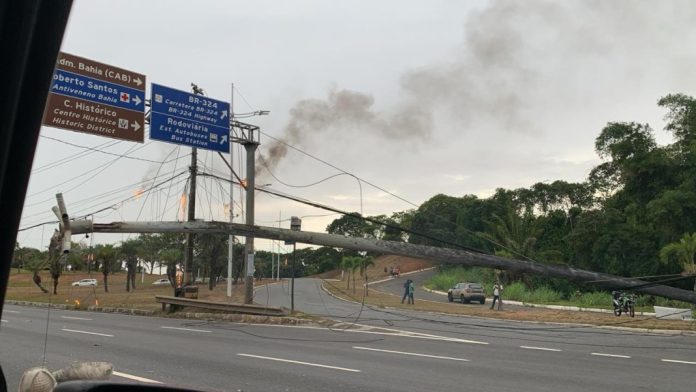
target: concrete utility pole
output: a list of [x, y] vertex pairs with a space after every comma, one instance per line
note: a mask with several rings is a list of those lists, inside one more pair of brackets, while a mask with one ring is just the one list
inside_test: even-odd
[[[246, 224], [250, 226], [254, 226], [254, 204], [255, 182], [255, 153], [258, 143], [246, 143], [244, 145], [246, 152], [247, 179], [246, 186], [246, 203], [247, 207], [246, 216]], [[254, 263], [254, 236], [247, 236], [245, 244], [246, 265], [245, 288], [245, 304], [251, 304], [253, 301], [254, 275], [255, 270]]]
[[[253, 226], [254, 222], [254, 203], [255, 181], [255, 152], [259, 144], [260, 130], [258, 126], [244, 123], [233, 120], [231, 125], [238, 130], [239, 135], [232, 135], [229, 141], [242, 144], [245, 148], [246, 152], [247, 178], [244, 187], [246, 191], [246, 224]], [[253, 301], [254, 269], [254, 236], [246, 236], [244, 257], [245, 263], [245, 303], [250, 305]], [[267, 111], [262, 111], [258, 114], [267, 114]], [[225, 233], [232, 234], [230, 231]]]
[[276, 240], [283, 240], [341, 248], [419, 258], [445, 263], [493, 268], [548, 277], [557, 277], [579, 282], [593, 283], [597, 286], [613, 289], [627, 289], [642, 293], [674, 299], [696, 304], [696, 292], [662, 285], [652, 285], [648, 282], [640, 280], [573, 268], [566, 266], [511, 259], [459, 249], [444, 248], [391, 241], [347, 237], [323, 233], [310, 232], [219, 222], [196, 222], [192, 223], [172, 222], [116, 222], [105, 224], [94, 224], [88, 221], [72, 221], [72, 234], [81, 234], [93, 232], [112, 233], [149, 233], [172, 232], [231, 233], [238, 235]]
[[[228, 263], [226, 291], [227, 297], [232, 297], [232, 282], [233, 270], [234, 248], [234, 235], [230, 233], [228, 237]], [[234, 216], [234, 172], [231, 165], [234, 161], [232, 156], [234, 150], [230, 142], [230, 187], [229, 222], [233, 224]], [[230, 116], [230, 121], [234, 121], [234, 85], [232, 82], [231, 87]], [[230, 140], [232, 140], [232, 135], [230, 135]]]

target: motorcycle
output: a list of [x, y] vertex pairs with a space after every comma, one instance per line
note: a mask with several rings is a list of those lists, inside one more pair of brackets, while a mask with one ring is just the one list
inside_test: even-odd
[[612, 291], [613, 301], [613, 312], [615, 316], [619, 317], [622, 313], [622, 312], [627, 314], [631, 317], [635, 317], [635, 294], [626, 294], [620, 291]]

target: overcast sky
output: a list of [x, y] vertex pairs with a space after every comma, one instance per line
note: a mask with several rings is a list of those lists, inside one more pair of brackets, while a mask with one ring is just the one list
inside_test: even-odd
[[[664, 113], [655, 102], [667, 93], [695, 94], [696, 8], [691, 1], [261, 1], [75, 1], [62, 51], [145, 74], [150, 82], [187, 90], [194, 81], [211, 97], [230, 101], [232, 82], [235, 86], [233, 109], [236, 114], [270, 109], [270, 116], [243, 119], [262, 128], [260, 152], [273, 174], [260, 165], [257, 184], [343, 209], [375, 216], [414, 207], [362, 182], [362, 203], [358, 180], [345, 174], [311, 187], [289, 187], [281, 183], [300, 186], [313, 183], [340, 172], [291, 149], [283, 153], [266, 134], [277, 138], [418, 205], [436, 194], [489, 196], [497, 188], [527, 187], [538, 181], [583, 181], [599, 160], [594, 151], [594, 140], [607, 121], [633, 121], [651, 124], [660, 143], [669, 143], [672, 137], [662, 130]], [[40, 138], [21, 228], [52, 220], [53, 194], [63, 190], [69, 211], [74, 217], [114, 206], [95, 215], [95, 221], [142, 220], [175, 220], [184, 185], [183, 176], [135, 199], [119, 202], [186, 169], [190, 149], [147, 139], [144, 145], [45, 127]], [[258, 193], [256, 224], [271, 225], [292, 215], [303, 216], [304, 230], [322, 231], [334, 217], [324, 211]], [[208, 179], [200, 179], [197, 218], [224, 220], [229, 185]], [[46, 247], [54, 224], [20, 232], [18, 239], [23, 246]], [[60, 165], [62, 159], [86, 151], [48, 138], [155, 161], [179, 159], [162, 165], [93, 152]], [[225, 174], [224, 165], [215, 154], [203, 152], [198, 157], [208, 169]], [[118, 242], [128, 235], [96, 235], [95, 242]], [[244, 171], [238, 146], [233, 146], [234, 169]], [[257, 241], [257, 249], [270, 250], [271, 242]]]

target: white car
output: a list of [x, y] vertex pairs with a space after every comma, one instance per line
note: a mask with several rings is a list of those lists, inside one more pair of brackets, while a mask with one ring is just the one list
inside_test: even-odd
[[159, 279], [153, 282], [152, 284], [155, 285], [170, 285], [170, 283], [169, 279], [165, 279], [167, 278], [163, 279]]
[[97, 286], [97, 280], [95, 279], [83, 279], [72, 283], [72, 286], [76, 286], [80, 287], [87, 286]]

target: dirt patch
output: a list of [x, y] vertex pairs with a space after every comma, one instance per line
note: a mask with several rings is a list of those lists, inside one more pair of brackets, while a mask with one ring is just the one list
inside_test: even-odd
[[649, 316], [637, 316], [631, 319], [626, 316], [616, 317], [612, 314], [558, 310], [526, 307], [503, 307], [503, 311], [489, 309], [490, 304], [482, 305], [451, 303], [447, 303], [445, 298], [442, 302], [419, 300], [416, 292], [415, 305], [402, 304], [399, 296], [370, 289], [367, 296], [363, 298], [360, 286], [355, 294], [352, 290], [346, 290], [344, 286], [335, 282], [325, 282], [323, 286], [333, 294], [341, 298], [357, 302], [361, 302], [381, 308], [394, 308], [443, 313], [500, 319], [522, 321], [562, 323], [569, 323], [613, 327], [626, 327], [633, 328], [692, 331], [696, 331], [696, 323], [692, 322], [676, 320], [659, 320]]
[[[85, 272], [67, 272], [62, 275], [59, 282], [57, 295], [47, 294], [42, 293], [33, 283], [31, 273], [26, 272], [17, 274], [15, 269], [10, 277], [5, 299], [10, 300], [36, 302], [70, 305], [78, 309], [87, 309], [91, 307], [105, 308], [136, 309], [148, 311], [156, 311], [161, 310], [161, 305], [155, 302], [155, 295], [173, 295], [173, 288], [167, 285], [163, 286], [153, 285], [153, 281], [167, 277], [163, 275], [145, 275], [141, 284], [141, 275], [137, 276], [136, 289], [129, 292], [125, 290], [125, 271], [108, 276], [108, 292], [104, 292], [103, 275], [99, 273], [89, 274]], [[244, 282], [233, 286], [232, 297], [226, 297], [226, 282], [221, 282], [212, 291], [208, 289], [207, 283], [199, 285], [199, 299], [220, 302], [244, 302]], [[98, 287], [74, 287], [70, 284], [76, 281], [93, 277], [98, 280]], [[47, 273], [42, 273], [43, 284], [48, 290], [52, 289], [52, 283]], [[269, 280], [260, 280], [254, 283], [257, 287], [274, 281]]]
[[[367, 273], [370, 280], [378, 280], [389, 276], [389, 271], [394, 268], [398, 268], [401, 273], [409, 272], [431, 267], [435, 266], [439, 263], [429, 260], [393, 255], [384, 255], [376, 258], [374, 266], [368, 267]], [[316, 277], [324, 279], [341, 279], [342, 277], [341, 270], [339, 269], [316, 275]]]

